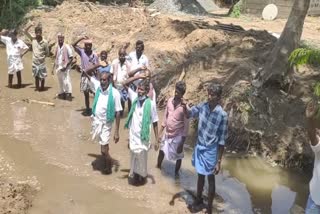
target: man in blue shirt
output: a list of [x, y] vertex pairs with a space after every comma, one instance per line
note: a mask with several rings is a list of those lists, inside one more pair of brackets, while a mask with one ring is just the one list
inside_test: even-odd
[[212, 214], [212, 205], [215, 193], [215, 175], [218, 174], [221, 168], [221, 162], [224, 149], [225, 141], [227, 137], [228, 121], [227, 113], [223, 110], [220, 104], [222, 89], [221, 85], [217, 84], [211, 84], [208, 88], [208, 98], [207, 102], [201, 103], [191, 108], [187, 105], [186, 106], [188, 116], [194, 118], [198, 118], [198, 134], [197, 141], [192, 158], [192, 163], [198, 173], [197, 192], [197, 196], [196, 201], [192, 204], [191, 208], [194, 209], [203, 203], [202, 194], [205, 181], [205, 176], [207, 176], [209, 185], [208, 198], [208, 206], [207, 210], [209, 214]]

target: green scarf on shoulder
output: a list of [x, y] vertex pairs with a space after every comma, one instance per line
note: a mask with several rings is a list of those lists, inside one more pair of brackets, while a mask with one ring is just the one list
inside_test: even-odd
[[[141, 139], [141, 141], [145, 143], [149, 143], [150, 135], [151, 114], [151, 102], [150, 98], [147, 98], [144, 102], [143, 114], [142, 119], [142, 126], [140, 135]], [[136, 98], [133, 103], [131, 107], [131, 109], [129, 113], [125, 124], [125, 128], [129, 128], [129, 125], [132, 119], [132, 117], [137, 105], [138, 99]]]
[[[113, 89], [112, 84], [109, 84], [108, 91], [108, 95], [107, 112], [106, 116], [107, 122], [113, 122], [115, 117], [115, 105], [113, 95]], [[99, 87], [96, 92], [95, 95], [93, 103], [93, 105], [92, 110], [94, 116], [96, 112], [96, 106], [101, 92], [101, 88]]]

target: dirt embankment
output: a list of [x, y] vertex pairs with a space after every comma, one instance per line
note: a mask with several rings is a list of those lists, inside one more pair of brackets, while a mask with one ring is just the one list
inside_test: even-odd
[[70, 42], [80, 35], [87, 35], [93, 39], [96, 50], [100, 51], [115, 45], [109, 56], [111, 60], [116, 57], [118, 48], [125, 42], [130, 41], [132, 45], [138, 39], [145, 40], [145, 51], [151, 62], [151, 66], [154, 72], [154, 79], [158, 95], [158, 103], [160, 107], [164, 106], [165, 101], [172, 93], [174, 84], [184, 69], [187, 88], [186, 98], [195, 103], [206, 99], [206, 84], [213, 82], [221, 82], [224, 86], [224, 105], [230, 116], [230, 130], [228, 144], [228, 151], [245, 152], [260, 155], [273, 162], [286, 167], [304, 168], [310, 165], [312, 157], [304, 130], [303, 114], [306, 101], [312, 92], [311, 88], [315, 75], [310, 68], [295, 74], [295, 82], [291, 88], [290, 93], [271, 87], [266, 88], [259, 92], [252, 88], [250, 83], [257, 70], [261, 67], [268, 58], [268, 54], [277, 40], [265, 31], [250, 30], [233, 32], [222, 30], [214, 23], [219, 19], [183, 16], [179, 17], [161, 14], [153, 16], [147, 9], [122, 7], [100, 6], [89, 3], [80, 3], [76, 4], [66, 2], [49, 12], [35, 10], [28, 14], [27, 18], [43, 24], [45, 36], [50, 40], [55, 40], [56, 32], [63, 31], [66, 35], [66, 40]]

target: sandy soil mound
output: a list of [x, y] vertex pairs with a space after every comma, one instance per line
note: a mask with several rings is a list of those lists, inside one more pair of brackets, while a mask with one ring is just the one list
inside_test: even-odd
[[[87, 35], [93, 39], [96, 52], [111, 47], [113, 43], [115, 48], [110, 52], [110, 60], [116, 57], [118, 48], [125, 42], [129, 41], [132, 45], [138, 39], [143, 39], [145, 43], [146, 54], [150, 59], [157, 91], [159, 95], [158, 100], [159, 107], [164, 106], [166, 99], [172, 95], [173, 85], [184, 70], [184, 78], [188, 85], [186, 97], [192, 102], [196, 103], [206, 98], [206, 84], [216, 81], [224, 84], [224, 104], [230, 115], [230, 135], [228, 145], [230, 151], [247, 152], [260, 155], [283, 166], [303, 168], [310, 165], [312, 157], [306, 139], [303, 120], [303, 114], [305, 102], [311, 96], [311, 86], [314, 80], [310, 77], [315, 74], [307, 70], [303, 73], [295, 74], [296, 83], [291, 89], [290, 94], [277, 88], [270, 87], [258, 93], [252, 88], [250, 83], [257, 70], [264, 64], [275, 42], [275, 38], [265, 31], [250, 30], [242, 31], [232, 26], [222, 28], [216, 24], [214, 19], [200, 19], [184, 16], [157, 15], [153, 16], [146, 8], [136, 8], [101, 6], [86, 2], [77, 4], [66, 2], [49, 12], [34, 10], [27, 17], [44, 25], [44, 34], [50, 40], [54, 41], [57, 32], [62, 31], [66, 34], [66, 40], [70, 42], [80, 35]], [[172, 6], [179, 8], [179, 4]]]

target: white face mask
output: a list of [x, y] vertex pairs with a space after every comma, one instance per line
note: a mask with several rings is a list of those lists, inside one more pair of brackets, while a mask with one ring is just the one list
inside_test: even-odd
[[146, 95], [142, 95], [144, 96], [139, 96], [138, 99], [140, 101], [142, 101], [146, 99], [147, 98]]

